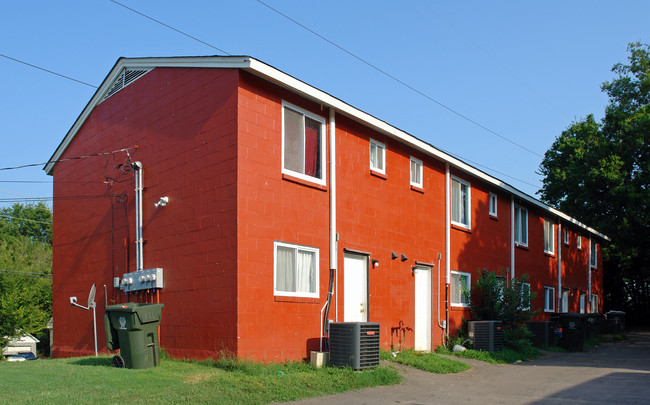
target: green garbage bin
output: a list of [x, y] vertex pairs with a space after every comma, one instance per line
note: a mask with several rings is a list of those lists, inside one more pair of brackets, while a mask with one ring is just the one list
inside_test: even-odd
[[123, 367], [135, 369], [143, 369], [158, 366], [160, 362], [158, 328], [160, 324], [162, 308], [165, 304], [128, 303], [107, 306], [105, 310], [105, 326], [107, 346], [110, 351], [120, 349], [120, 355], [113, 358], [113, 365], [117, 367]]

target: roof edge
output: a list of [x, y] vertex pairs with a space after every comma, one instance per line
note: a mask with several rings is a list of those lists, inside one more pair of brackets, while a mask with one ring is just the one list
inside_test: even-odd
[[47, 174], [51, 175], [55, 165], [93, 110], [100, 102], [113, 81], [124, 68], [186, 67], [203, 68], [225, 68], [242, 69], [311, 100], [323, 105], [364, 124], [383, 134], [410, 146], [426, 154], [497, 187], [563, 220], [581, 228], [602, 239], [610, 241], [609, 237], [506, 183], [501, 180], [486, 173], [383, 121], [346, 103], [339, 99], [267, 64], [249, 56], [200, 56], [196, 57], [169, 57], [119, 58], [113, 67], [64, 138], [44, 168]]

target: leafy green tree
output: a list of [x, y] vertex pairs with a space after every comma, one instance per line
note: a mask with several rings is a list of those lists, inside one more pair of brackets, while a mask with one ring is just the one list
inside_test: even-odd
[[520, 350], [530, 347], [530, 333], [525, 325], [538, 312], [530, 310], [532, 301], [535, 297], [535, 293], [531, 293], [529, 288], [523, 288], [529, 277], [525, 274], [506, 283], [505, 277], [499, 277], [496, 273], [485, 270], [479, 270], [477, 279], [472, 287], [470, 294], [471, 300], [470, 308], [473, 320], [499, 320], [503, 321], [504, 342], [506, 346]]
[[499, 277], [496, 273], [485, 270], [479, 270], [477, 279], [472, 287], [470, 294], [472, 319], [477, 320], [502, 320], [505, 328], [513, 328], [524, 324], [534, 316], [535, 312], [530, 311], [531, 301], [535, 298], [535, 294], [522, 287], [529, 277], [525, 274], [506, 283], [505, 277]]
[[0, 348], [6, 344], [4, 336], [15, 336], [17, 329], [37, 335], [44, 330], [51, 316], [52, 298], [52, 228], [51, 224], [52, 212], [45, 204], [25, 205], [15, 204], [11, 207], [0, 209]]
[[543, 201], [596, 228], [610, 237], [612, 241], [603, 245], [605, 301], [606, 308], [626, 310], [639, 320], [648, 320], [650, 315], [650, 57], [650, 48], [647, 44], [633, 43], [628, 46], [628, 64], [615, 64], [612, 70], [617, 76], [610, 82], [604, 82], [601, 88], [610, 97], [602, 122], [597, 122], [592, 115], [574, 123], [561, 134], [547, 152], [540, 166], [540, 172], [544, 177], [540, 196]]

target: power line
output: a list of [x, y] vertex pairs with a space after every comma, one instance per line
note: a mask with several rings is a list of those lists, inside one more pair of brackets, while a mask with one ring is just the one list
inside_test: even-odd
[[141, 12], [127, 6], [114, 0], [108, 0], [111, 2], [139, 15], [159, 24], [172, 30], [185, 36], [225, 54], [231, 56], [231, 54], [213, 45], [199, 39], [178, 29], [171, 26], [161, 21], [147, 15]]
[[23, 221], [31, 222], [48, 225], [52, 225], [52, 222], [49, 222], [34, 220], [23, 218], [16, 217], [2, 214], [0, 214], [0, 217], [9, 219], [13, 219]]
[[103, 156], [121, 152], [126, 152], [128, 155], [128, 151], [134, 149], [138, 149], [137, 145], [130, 148], [125, 148], [113, 151], [97, 153], [88, 155], [61, 159], [52, 161], [37, 163], [33, 163], [16, 166], [10, 167], [0, 168], [0, 171], [14, 170], [19, 169], [31, 167], [42, 166], [51, 163], [66, 162], [64, 161], [78, 160], [93, 157]]
[[28, 277], [45, 278], [51, 278], [52, 276], [51, 274], [47, 274], [34, 272], [27, 272], [12, 270], [0, 269], [0, 273], [10, 274], [15, 275], [20, 275]]
[[0, 56], [13, 61], [20, 63], [39, 70], [70, 80], [90, 87], [97, 89], [98, 87], [88, 83], [82, 81], [53, 71], [18, 59], [8, 56], [9, 55], [0, 54]]
[[313, 30], [260, 0], [255, 0], [259, 3], [313, 34], [318, 37], [361, 62], [420, 95], [461, 118], [498, 137], [526, 151], [539, 157], [544, 156], [496, 132], [452, 108], [435, 99], [394, 76], [339, 45]]

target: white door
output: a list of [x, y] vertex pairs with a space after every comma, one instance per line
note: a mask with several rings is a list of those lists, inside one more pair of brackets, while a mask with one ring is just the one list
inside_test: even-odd
[[364, 255], [359, 255], [346, 253], [344, 257], [344, 322], [367, 322], [368, 316], [368, 257]]
[[414, 336], [415, 341], [414, 346], [415, 350], [426, 351], [431, 351], [431, 268], [421, 266], [417, 266], [414, 271], [415, 275], [415, 313]]

